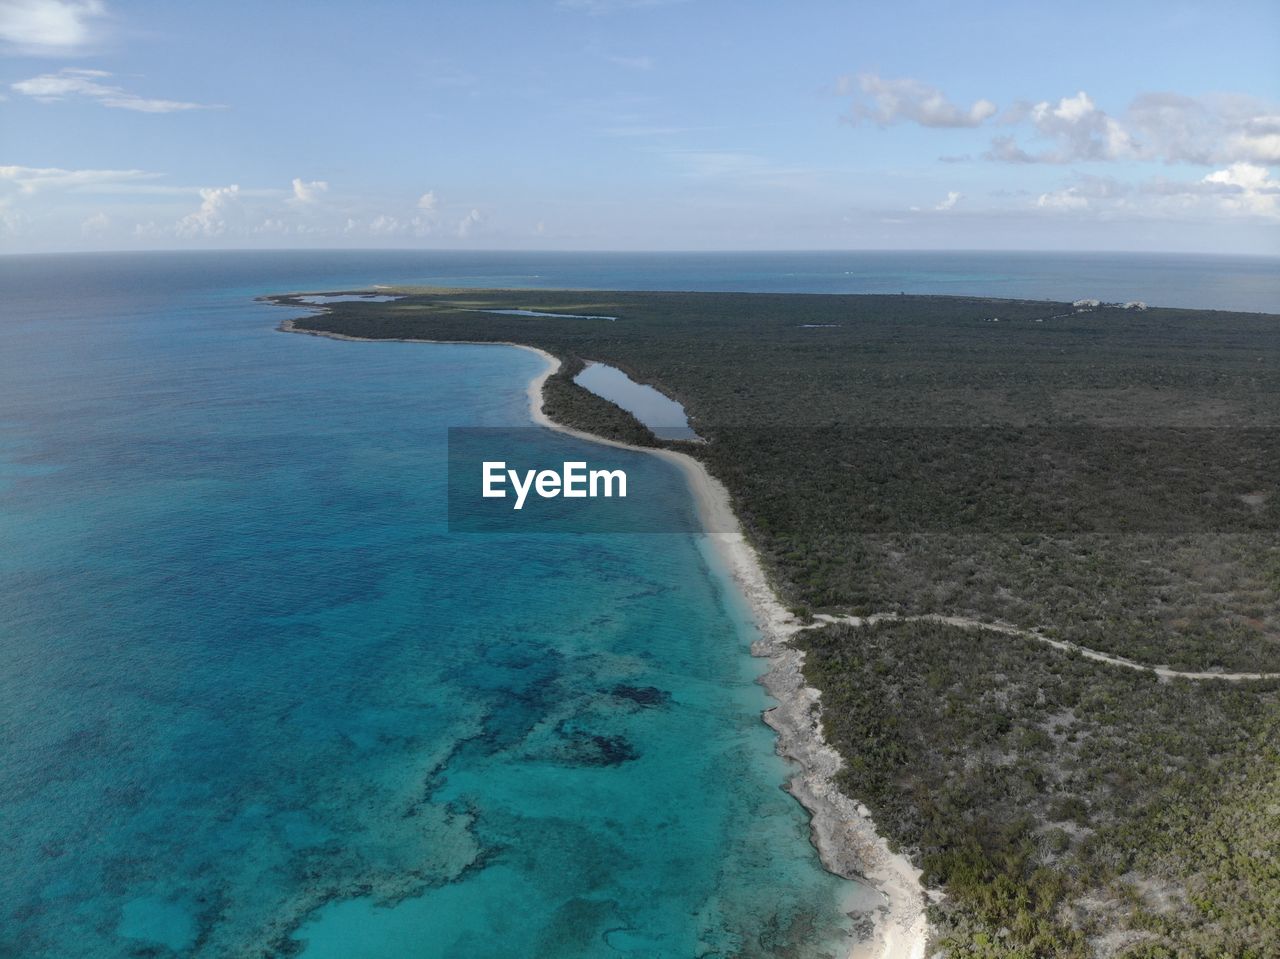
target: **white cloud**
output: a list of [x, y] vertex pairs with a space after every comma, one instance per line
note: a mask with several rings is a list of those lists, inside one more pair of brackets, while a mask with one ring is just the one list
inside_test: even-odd
[[1073, 185], [1079, 195], [1098, 200], [1113, 200], [1128, 196], [1131, 187], [1112, 177], [1082, 174], [1076, 173]]
[[128, 92], [117, 85], [101, 82], [112, 76], [109, 72], [89, 69], [65, 68], [55, 73], [48, 73], [11, 84], [13, 90], [43, 102], [54, 102], [70, 98], [85, 98], [98, 102], [107, 107], [149, 113], [164, 113], [217, 108], [198, 103], [143, 97]]
[[1142, 94], [1134, 99], [1121, 117], [1113, 117], [1100, 107], [1082, 90], [1073, 96], [1031, 104], [1016, 104], [1003, 119], [1011, 125], [1030, 123], [1034, 137], [1047, 145], [1035, 153], [1022, 147], [1012, 135], [994, 138], [985, 159], [1016, 163], [1067, 163], [1091, 161], [1141, 160], [1210, 165], [1246, 162], [1267, 165], [1280, 163], [1280, 108], [1249, 97], [1227, 96], [1193, 98], [1167, 92]]
[[304, 181], [299, 178], [293, 178], [291, 182], [293, 193], [293, 199], [296, 203], [307, 204], [315, 203], [319, 199], [320, 195], [328, 191], [329, 185], [327, 181]]
[[935, 210], [940, 211], [948, 211], [954, 208], [963, 197], [961, 193], [954, 191], [949, 191], [944, 199], [935, 206]]
[[22, 193], [31, 194], [41, 190], [52, 188], [71, 189], [83, 192], [153, 178], [160, 175], [136, 169], [126, 170], [104, 170], [94, 169], [72, 170], [57, 168], [39, 168], [10, 165], [0, 167], [0, 181], [6, 181], [17, 186]]
[[1245, 162], [1237, 162], [1225, 169], [1212, 172], [1203, 178], [1202, 184], [1226, 188], [1218, 198], [1219, 203], [1227, 212], [1266, 216], [1280, 216], [1280, 180], [1273, 179], [1265, 167]]
[[1233, 164], [1230, 168], [1213, 172], [1204, 177], [1203, 182], [1210, 183], [1221, 183], [1240, 187], [1244, 189], [1257, 190], [1265, 189], [1275, 185], [1274, 181], [1270, 181], [1269, 172], [1263, 167], [1241, 162]]
[[1208, 164], [1221, 139], [1217, 120], [1206, 104], [1193, 98], [1173, 93], [1148, 93], [1135, 98], [1128, 111], [1129, 120], [1145, 144], [1148, 151], [1160, 154], [1170, 159]]
[[1034, 155], [1018, 146], [1013, 137], [998, 137], [992, 141], [991, 149], [984, 155], [986, 159], [1022, 163], [1044, 162], [1059, 163], [1093, 160], [1110, 161], [1135, 158], [1139, 155], [1139, 148], [1122, 124], [1099, 108], [1085, 91], [1080, 91], [1073, 96], [1060, 98], [1057, 102], [1042, 101], [1033, 105], [1019, 104], [1009, 111], [1008, 122], [1030, 121], [1037, 136], [1054, 144], [1052, 148]]
[[1249, 97], [1234, 95], [1192, 98], [1170, 93], [1151, 93], [1137, 97], [1129, 107], [1127, 119], [1144, 142], [1148, 156], [1171, 162], [1189, 162], [1205, 165], [1249, 162], [1267, 165], [1280, 164], [1280, 107]]
[[1076, 213], [1104, 220], [1117, 218], [1201, 221], [1242, 217], [1271, 219], [1280, 217], [1280, 179], [1274, 178], [1266, 167], [1240, 162], [1210, 173], [1196, 180], [1181, 181], [1158, 178], [1132, 185], [1111, 177], [1078, 175], [1058, 189], [1038, 194], [1033, 207], [1048, 213]]
[[234, 184], [226, 187], [203, 188], [199, 191], [202, 202], [198, 210], [183, 217], [176, 225], [177, 235], [185, 237], [212, 237], [224, 235], [234, 220], [238, 219], [240, 200], [240, 187]]
[[368, 232], [376, 236], [388, 236], [404, 232], [404, 225], [395, 217], [383, 214], [377, 216], [369, 223]]
[[482, 226], [485, 221], [483, 214], [478, 209], [473, 209], [460, 220], [457, 229], [457, 235], [463, 238], [467, 238]]
[[1075, 124], [1097, 113], [1095, 105], [1084, 91], [1080, 91], [1073, 97], [1063, 97], [1055, 107], [1046, 101], [1038, 104], [1031, 111], [1038, 125], [1047, 117], [1068, 124]]
[[926, 127], [977, 127], [997, 113], [997, 107], [988, 99], [978, 99], [966, 108], [950, 101], [941, 90], [921, 81], [909, 78], [885, 79], [873, 73], [861, 73], [856, 78], [844, 77], [837, 82], [837, 92], [841, 95], [852, 95], [856, 98], [849, 115], [853, 119], [869, 119], [884, 127], [903, 122], [913, 122]]
[[1141, 213], [1129, 204], [1129, 198], [1133, 191], [1130, 186], [1112, 177], [1076, 174], [1066, 186], [1060, 189], [1040, 194], [1034, 203], [1038, 208], [1051, 211], [1082, 211], [1087, 209], [1099, 211], [1105, 214], [1113, 213], [1122, 208], [1131, 213]]
[[1280, 165], [1280, 116], [1267, 116], [1252, 119], [1245, 124], [1243, 129], [1228, 138], [1223, 152], [1229, 156], [1240, 156], [1246, 161], [1269, 165]]
[[1015, 138], [1011, 136], [1001, 136], [992, 139], [990, 150], [983, 154], [983, 159], [1012, 163], [1037, 163], [1037, 158], [1017, 145]]
[[90, 44], [96, 39], [94, 32], [97, 23], [106, 15], [105, 6], [98, 0], [0, 0], [0, 41], [22, 53], [38, 55], [63, 55], [72, 53]]
[[1061, 211], [1078, 211], [1089, 207], [1089, 199], [1082, 195], [1077, 188], [1073, 186], [1058, 191], [1041, 194], [1036, 201], [1036, 206], [1042, 209]]
[[419, 197], [415, 205], [417, 211], [409, 221], [409, 228], [414, 235], [421, 237], [432, 233], [436, 229], [439, 219], [438, 212], [439, 202], [434, 190], [428, 190]]
[[266, 217], [259, 225], [254, 228], [253, 233], [261, 235], [287, 235], [293, 232], [291, 225], [286, 223], [281, 219], [277, 217]]
[[1135, 156], [1135, 146], [1130, 136], [1117, 121], [1098, 108], [1083, 90], [1072, 97], [1062, 97], [1055, 106], [1046, 101], [1036, 104], [1031, 113], [1031, 119], [1040, 135], [1065, 142], [1068, 156], [1074, 158], [1115, 160]]

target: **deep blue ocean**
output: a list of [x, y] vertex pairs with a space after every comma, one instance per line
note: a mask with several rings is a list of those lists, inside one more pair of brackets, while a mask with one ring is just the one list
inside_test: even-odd
[[[74, 255], [0, 258], [0, 848], [0, 956], [17, 958], [302, 956], [308, 959], [425, 959], [429, 957], [822, 956], [875, 896], [824, 872], [808, 840], [807, 816], [781, 788], [788, 772], [759, 716], [767, 706], [746, 609], [705, 545], [689, 535], [450, 535], [445, 520], [446, 429], [529, 425], [525, 385], [542, 367], [537, 356], [505, 347], [346, 343], [274, 332], [289, 312], [254, 301], [262, 293], [408, 282], [446, 285], [840, 292], [889, 291], [1100, 299], [1280, 312], [1280, 262], [1275, 259], [974, 254], [599, 255], [349, 252]], [[545, 431], [547, 460], [604, 457], [644, 481], [654, 514], [689, 506], [681, 476], [650, 456], [600, 448]]]

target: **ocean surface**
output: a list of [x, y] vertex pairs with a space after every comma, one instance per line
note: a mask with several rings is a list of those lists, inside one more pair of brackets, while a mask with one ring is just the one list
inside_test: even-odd
[[[689, 535], [451, 534], [445, 525], [446, 429], [529, 425], [525, 388], [542, 361], [505, 347], [346, 343], [274, 332], [288, 311], [253, 301], [261, 293], [405, 282], [484, 286], [919, 292], [1146, 300], [1154, 304], [1280, 311], [1277, 260], [920, 254], [657, 255], [364, 253], [80, 254], [0, 258], [0, 846], [0, 955], [6, 958], [303, 956], [307, 958], [820, 956], [875, 896], [820, 869], [803, 810], [781, 789], [788, 768], [774, 753], [746, 609], [712, 556]], [[654, 457], [580, 444], [583, 456], [622, 465], [655, 492], [641, 504], [657, 513], [689, 507], [681, 477]], [[579, 441], [546, 432], [547, 453], [558, 458]]]

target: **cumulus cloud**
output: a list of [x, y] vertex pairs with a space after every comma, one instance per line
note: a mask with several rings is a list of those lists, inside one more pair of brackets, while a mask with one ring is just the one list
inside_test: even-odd
[[95, 30], [107, 12], [100, 0], [0, 0], [0, 42], [18, 52], [30, 55], [62, 55], [73, 53], [96, 40]]
[[1031, 105], [1017, 104], [1006, 117], [1007, 122], [1029, 121], [1034, 128], [1036, 136], [1053, 144], [1049, 149], [1033, 154], [1020, 147], [1012, 136], [996, 137], [984, 158], [992, 160], [1019, 163], [1045, 162], [1060, 163], [1090, 160], [1115, 160], [1135, 158], [1141, 153], [1136, 143], [1120, 122], [1099, 108], [1085, 91], [1080, 91], [1073, 96], [1063, 97], [1056, 102], [1044, 101]]
[[485, 219], [482, 213], [476, 209], [471, 209], [459, 222], [457, 229], [457, 235], [463, 238], [467, 238], [480, 228], [483, 224]]
[[1061, 98], [1056, 105], [1046, 101], [1036, 104], [1031, 110], [1031, 120], [1040, 134], [1065, 144], [1069, 155], [1078, 158], [1114, 160], [1131, 157], [1135, 154], [1134, 144], [1130, 136], [1117, 121], [1098, 108], [1084, 91], [1079, 91], [1075, 96]]
[[1149, 150], [1160, 153], [1173, 160], [1182, 160], [1202, 164], [1210, 164], [1212, 155], [1219, 145], [1218, 122], [1206, 104], [1193, 98], [1167, 92], [1143, 94], [1135, 99], [1129, 109], [1129, 118]]
[[1168, 219], [1225, 218], [1244, 217], [1274, 219], [1280, 218], [1280, 182], [1263, 166], [1240, 162], [1215, 171], [1195, 180], [1173, 180], [1158, 178], [1134, 184], [1103, 176], [1077, 175], [1058, 189], [1039, 194], [1034, 201], [1033, 207], [1047, 213], [1072, 213], [1106, 219], [1118, 216]]
[[909, 78], [885, 79], [874, 73], [863, 73], [855, 77], [843, 77], [836, 83], [839, 95], [851, 95], [855, 98], [849, 115], [853, 120], [868, 119], [884, 127], [903, 122], [913, 122], [926, 127], [977, 127], [995, 115], [998, 107], [988, 99], [978, 99], [967, 107], [954, 103], [939, 89], [921, 81]]
[[948, 211], [954, 208], [961, 199], [963, 199], [963, 195], [956, 191], [949, 191], [944, 199], [935, 206], [935, 210], [940, 211]]
[[1219, 204], [1228, 212], [1266, 216], [1280, 216], [1280, 181], [1272, 178], [1267, 168], [1246, 162], [1237, 162], [1224, 169], [1212, 172], [1204, 177], [1202, 183], [1214, 187], [1225, 188], [1218, 198]]
[[220, 236], [227, 232], [229, 225], [238, 218], [240, 210], [240, 187], [234, 184], [226, 187], [200, 188], [199, 193], [202, 201], [198, 210], [183, 217], [176, 225], [176, 231], [179, 236], [191, 238]]
[[1126, 119], [1144, 143], [1147, 156], [1171, 162], [1187, 162], [1205, 165], [1221, 163], [1248, 162], [1269, 165], [1280, 163], [1280, 107], [1250, 97], [1222, 96], [1195, 98], [1165, 92], [1144, 94], [1136, 98], [1129, 107]]
[[42, 102], [53, 102], [74, 98], [85, 98], [99, 103], [105, 107], [150, 113], [165, 113], [214, 108], [209, 105], [175, 100], [142, 97], [126, 91], [115, 84], [102, 82], [112, 76], [109, 72], [91, 69], [65, 68], [55, 73], [48, 73], [10, 84], [13, 90]]
[[437, 222], [434, 216], [419, 213], [411, 216], [399, 216], [383, 213], [373, 217], [366, 222], [355, 219], [347, 219], [344, 232], [355, 235], [363, 233], [373, 237], [382, 238], [402, 236], [424, 237], [432, 233]]
[[1089, 206], [1089, 200], [1079, 192], [1076, 187], [1068, 187], [1064, 189], [1039, 195], [1036, 201], [1036, 206], [1042, 209], [1064, 211], [1075, 211], [1082, 210]]
[[[1136, 97], [1117, 114], [1101, 107], [1085, 89], [1053, 99], [1015, 101], [998, 118], [996, 105], [981, 98], [967, 105], [950, 100], [941, 89], [914, 78], [885, 78], [873, 72], [840, 78], [835, 91], [854, 99], [847, 120], [869, 120], [884, 128], [905, 122], [933, 128], [976, 128], [993, 121], [1009, 129], [992, 140], [982, 159], [1012, 164], [1065, 164], [1083, 162], [1151, 161], [1228, 167], [1239, 162], [1271, 167], [1280, 163], [1280, 105], [1238, 94], [1191, 97], [1169, 92], [1147, 92]], [[939, 157], [944, 163], [966, 159], [966, 155]]]
[[[315, 243], [327, 240], [358, 245], [408, 246], [425, 237], [434, 246], [467, 246], [475, 242], [487, 223], [482, 208], [449, 205], [433, 190], [406, 196], [390, 206], [382, 199], [343, 192], [331, 199], [327, 181], [295, 178], [271, 188], [251, 185], [169, 185], [155, 180], [163, 175], [142, 170], [79, 169], [0, 165], [0, 217], [7, 217], [0, 230], [28, 230], [30, 223], [49, 223], [62, 233], [62, 242], [108, 239], [125, 243], [160, 242], [180, 247], [219, 244], [231, 246], [247, 240], [279, 245], [287, 239]], [[110, 207], [97, 197], [110, 195]], [[38, 226], [37, 231], [52, 235], [48, 227]]]
[[329, 186], [328, 181], [304, 181], [300, 178], [293, 178], [291, 182], [294, 202], [304, 204], [311, 204], [317, 202], [321, 194], [328, 192]]
[[265, 217], [257, 226], [252, 229], [254, 233], [260, 235], [287, 235], [293, 233], [293, 226], [287, 223], [282, 219], [278, 217]]
[[420, 237], [426, 236], [434, 232], [439, 222], [439, 200], [434, 190], [428, 190], [419, 197], [415, 205], [415, 212], [408, 222], [408, 228], [413, 235]]
[[383, 214], [377, 216], [369, 222], [368, 232], [376, 236], [383, 236], [394, 235], [403, 232], [404, 228], [401, 222], [393, 216]]
[[1168, 92], [1143, 94], [1135, 98], [1121, 116], [1113, 116], [1100, 108], [1084, 90], [1058, 100], [1016, 104], [1003, 119], [1011, 125], [1030, 124], [1033, 138], [1043, 146], [1033, 151], [1020, 145], [1014, 135], [995, 137], [984, 159], [1015, 163], [1067, 163], [1093, 161], [1139, 160], [1210, 165], [1244, 162], [1268, 165], [1280, 163], [1280, 108], [1252, 98], [1239, 96], [1194, 98]]
[[1242, 157], [1247, 161], [1270, 165], [1280, 165], [1280, 114], [1251, 117], [1245, 121], [1237, 132], [1232, 133], [1226, 141], [1225, 152], [1229, 155]]
[[1068, 184], [1060, 189], [1040, 194], [1034, 203], [1040, 209], [1052, 211], [1114, 210], [1119, 206], [1126, 205], [1132, 190], [1128, 185], [1112, 177], [1081, 174], [1076, 174]]

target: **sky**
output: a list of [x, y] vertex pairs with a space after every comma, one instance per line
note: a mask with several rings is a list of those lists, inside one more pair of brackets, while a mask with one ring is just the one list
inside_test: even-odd
[[1280, 255], [1280, 2], [1081, 1], [1069, 3], [772, 0], [439, 0], [435, 2], [0, 0], [0, 252], [230, 248], [360, 248], [621, 250], [968, 249], [1167, 251]]

